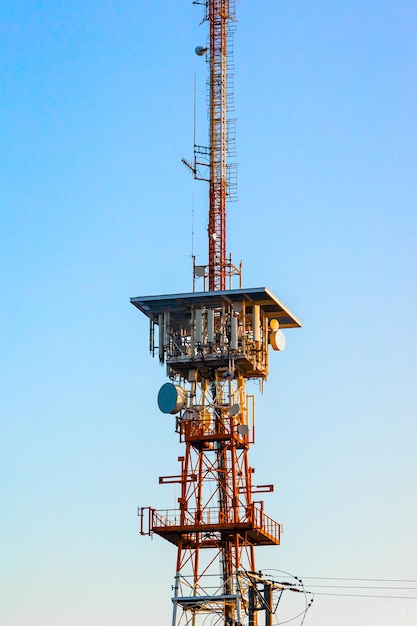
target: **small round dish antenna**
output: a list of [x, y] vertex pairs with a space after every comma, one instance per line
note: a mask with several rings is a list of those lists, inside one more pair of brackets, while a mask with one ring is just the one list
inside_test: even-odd
[[175, 414], [185, 407], [186, 403], [186, 392], [179, 386], [172, 383], [165, 383], [159, 390], [157, 402], [158, 402], [158, 406], [161, 412], [167, 414]]
[[277, 331], [279, 328], [279, 321], [276, 319], [271, 319], [269, 323], [269, 325], [272, 331]]
[[285, 349], [286, 345], [286, 338], [282, 330], [275, 330], [277, 331], [272, 331], [270, 335], [270, 342], [272, 346], [272, 348], [276, 351], [281, 351]]
[[207, 52], [207, 48], [202, 46], [197, 46], [195, 49], [195, 51], [196, 55], [201, 56], [202, 56]]

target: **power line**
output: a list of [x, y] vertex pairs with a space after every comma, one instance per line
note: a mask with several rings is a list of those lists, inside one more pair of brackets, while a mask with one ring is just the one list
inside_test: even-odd
[[345, 597], [369, 598], [392, 599], [410, 599], [417, 600], [417, 596], [407, 596], [389, 595], [375, 594], [377, 595], [367, 594], [354, 594], [334, 593], [318, 592], [314, 592], [314, 595], [330, 596]]
[[[397, 595], [381, 593], [351, 593], [347, 590], [358, 590], [358, 592], [369, 590], [374, 591], [396, 591], [400, 592], [417, 591], [417, 586], [407, 586], [401, 585], [401, 583], [410, 584], [417, 584], [417, 580], [409, 579], [352, 578], [307, 576], [303, 577], [295, 577], [304, 588], [303, 581], [321, 581], [318, 583], [306, 583], [306, 593], [310, 595], [314, 595], [342, 597], [346, 597], [392, 599], [399, 599], [403, 600], [408, 599], [417, 600], [417, 596], [409, 595]], [[316, 589], [338, 589], [342, 590], [341, 592], [323, 591], [316, 591]], [[357, 584], [348, 584], [351, 583], [389, 583], [385, 585]], [[326, 581], [343, 583], [345, 580], [347, 584], [326, 584]]]
[[354, 589], [371, 589], [378, 590], [376, 589], [387, 590], [412, 590], [417, 591], [417, 587], [409, 587], [387, 586], [377, 586], [355, 585], [324, 585], [310, 584], [309, 587], [318, 588], [331, 588]]
[[309, 580], [326, 580], [349, 581], [353, 581], [376, 582], [384, 582], [405, 583], [416, 583], [417, 585], [417, 580], [405, 579], [391, 579], [369, 578], [353, 578], [331, 577], [303, 576], [305, 577], [298, 577], [304, 580], [308, 579]]

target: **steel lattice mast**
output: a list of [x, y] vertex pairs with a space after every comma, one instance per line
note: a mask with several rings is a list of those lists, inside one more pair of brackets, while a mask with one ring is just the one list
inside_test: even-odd
[[229, 11], [234, 8], [229, 0], [209, 0], [208, 7], [210, 34], [209, 61], [210, 65], [210, 109], [209, 113], [210, 127], [210, 157], [211, 157], [209, 203], [209, 290], [226, 290], [226, 207], [227, 185], [227, 88], [227, 22], [235, 17]]
[[[235, 20], [235, 0], [196, 0], [205, 10], [203, 22], [209, 22], [208, 48], [196, 47], [197, 55], [206, 55], [209, 66], [208, 93], [209, 123], [209, 146], [194, 145], [194, 166], [183, 160], [197, 178], [209, 182], [208, 266], [194, 266], [194, 291], [189, 293], [131, 298], [132, 303], [150, 320], [150, 350], [165, 365], [169, 380], [158, 392], [158, 406], [163, 413], [175, 415], [175, 428], [185, 452], [179, 457], [180, 469], [178, 474], [159, 477], [160, 484], [178, 483], [180, 491], [176, 508], [160, 511], [148, 506], [139, 508], [141, 535], [157, 534], [176, 546], [177, 555], [173, 602], [172, 626], [202, 626], [210, 615], [210, 626], [271, 626], [273, 613], [279, 601], [273, 597], [287, 587], [255, 571], [255, 547], [280, 545], [281, 525], [264, 513], [263, 502], [254, 498], [255, 494], [273, 491], [273, 485], [253, 485], [253, 471], [248, 456], [250, 446], [255, 440], [255, 397], [246, 391], [246, 382], [251, 379], [263, 384], [269, 373], [269, 344], [277, 351], [286, 347], [281, 328], [295, 328], [302, 324], [267, 288], [232, 289], [232, 277], [242, 275], [226, 254], [226, 203], [234, 198], [234, 166], [226, 161], [233, 152], [233, 121], [226, 116], [232, 107], [232, 37]], [[204, 291], [195, 291], [195, 279], [204, 276]]]
[[240, 274], [239, 270], [232, 265], [231, 258], [227, 256], [226, 237], [226, 221], [227, 203], [236, 200], [237, 177], [236, 163], [228, 163], [228, 158], [235, 155], [235, 119], [228, 117], [233, 108], [233, 35], [235, 28], [235, 0], [200, 0], [193, 3], [205, 5], [205, 12], [203, 20], [209, 22], [208, 48], [200, 47], [196, 49], [198, 54], [206, 54], [209, 67], [208, 90], [209, 146], [194, 145], [194, 167], [190, 166], [196, 178], [209, 182], [208, 259], [207, 273], [209, 291], [226, 289], [227, 279]]

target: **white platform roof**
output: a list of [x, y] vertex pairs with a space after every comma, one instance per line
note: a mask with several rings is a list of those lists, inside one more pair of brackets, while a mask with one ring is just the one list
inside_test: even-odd
[[184, 293], [165, 295], [145, 296], [131, 298], [132, 304], [153, 321], [157, 323], [159, 314], [169, 311], [177, 320], [181, 318], [188, 319], [190, 309], [195, 308], [214, 308], [241, 302], [245, 302], [246, 306], [259, 305], [269, 318], [275, 318], [279, 320], [281, 328], [294, 328], [301, 327], [301, 322], [265, 287], [258, 288], [226, 290], [222, 291]]

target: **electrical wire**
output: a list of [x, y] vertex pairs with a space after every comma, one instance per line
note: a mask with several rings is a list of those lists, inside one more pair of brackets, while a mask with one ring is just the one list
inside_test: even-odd
[[[302, 579], [299, 577], [301, 587], [302, 585], [302, 580], [317, 580], [323, 583], [336, 581], [340, 583], [347, 580], [347, 583], [389, 583], [386, 585], [381, 585], [359, 584], [355, 585], [349, 584], [325, 584], [309, 583], [308, 586], [311, 590], [311, 594], [325, 596], [348, 597], [381, 598], [384, 599], [398, 599], [405, 600], [407, 599], [416, 600], [417, 596], [411, 595], [405, 595], [377, 593], [351, 593], [347, 590], [368, 591], [396, 591], [400, 592], [417, 591], [417, 586], [407, 586], [401, 585], [401, 583], [410, 584], [417, 584], [417, 580], [410, 579], [352, 578], [307, 576]], [[346, 592], [318, 591], [318, 589], [327, 589], [331, 590], [336, 589], [346, 590]]]
[[392, 579], [370, 578], [352, 578], [330, 577], [306, 576], [301, 579], [314, 580], [327, 580], [348, 581], [383, 582], [394, 582], [398, 583], [402, 582], [407, 583], [417, 583], [417, 580], [409, 579]]
[[302, 626], [303, 621], [304, 622], [305, 616], [313, 601], [312, 599], [310, 602], [303, 611], [302, 611], [297, 615], [289, 619], [282, 621], [278, 622], [278, 626], [289, 623], [303, 616], [303, 620], [302, 619], [301, 626]]
[[324, 585], [310, 584], [309, 587], [318, 588], [332, 588], [337, 589], [335, 588], [352, 589], [363, 589], [384, 590], [412, 590], [417, 591], [417, 587], [408, 587], [386, 586], [377, 586], [355, 585]]
[[332, 593], [318, 592], [314, 592], [314, 595], [331, 596], [345, 597], [368, 598], [391, 599], [402, 599], [400, 600], [408, 599], [417, 600], [417, 596], [407, 596], [389, 595], [375, 594], [377, 595], [367, 594], [356, 594]]

